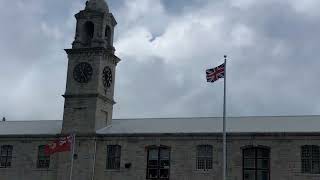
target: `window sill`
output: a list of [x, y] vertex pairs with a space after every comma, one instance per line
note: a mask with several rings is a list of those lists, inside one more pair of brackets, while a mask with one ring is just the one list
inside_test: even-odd
[[214, 172], [212, 169], [208, 170], [197, 169], [193, 171], [195, 172], [193, 173], [204, 174], [210, 174]]
[[301, 176], [312, 177], [320, 177], [320, 174], [316, 174], [306, 173], [296, 173], [297, 176]]
[[121, 169], [106, 169], [103, 171], [108, 172], [121, 172]]
[[56, 169], [48, 168], [49, 169], [41, 168], [37, 168], [32, 170], [35, 171], [46, 172], [51, 171], [56, 171]]

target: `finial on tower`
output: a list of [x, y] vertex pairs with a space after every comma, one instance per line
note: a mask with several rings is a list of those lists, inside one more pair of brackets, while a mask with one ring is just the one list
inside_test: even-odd
[[86, 2], [86, 7], [85, 9], [87, 10], [91, 10], [103, 12], [109, 12], [109, 9], [107, 4], [105, 0], [90, 0]]

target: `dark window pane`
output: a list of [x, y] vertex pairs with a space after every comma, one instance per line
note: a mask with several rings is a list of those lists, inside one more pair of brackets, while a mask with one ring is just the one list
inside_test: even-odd
[[313, 160], [312, 163], [312, 173], [317, 174], [319, 174], [320, 172], [320, 165], [319, 167], [320, 163], [319, 165], [320, 162], [318, 158], [317, 160]]
[[253, 170], [245, 170], [244, 173], [244, 180], [255, 180], [255, 171]]
[[302, 172], [305, 173], [311, 173], [311, 161], [307, 159], [302, 159]]
[[203, 159], [198, 159], [197, 162], [197, 169], [205, 169], [205, 160]]
[[160, 159], [163, 160], [168, 160], [170, 157], [170, 151], [167, 149], [160, 149]]
[[106, 168], [109, 169], [120, 169], [121, 152], [121, 146], [117, 145], [108, 145], [107, 148], [107, 164]]
[[148, 162], [149, 166], [158, 166], [158, 161], [156, 160], [149, 160]]
[[169, 169], [160, 169], [160, 178], [169, 178]]
[[206, 161], [206, 169], [212, 169], [213, 168], [212, 164], [213, 166], [213, 161], [209, 159]]
[[152, 179], [157, 178], [158, 178], [158, 169], [148, 169], [148, 178]]
[[255, 163], [255, 159], [244, 159], [244, 168], [255, 168], [256, 167]]
[[149, 152], [149, 160], [158, 160], [158, 149], [150, 149]]
[[160, 162], [160, 166], [163, 167], [169, 167], [170, 163], [169, 165], [169, 160], [161, 160]]
[[257, 180], [269, 180], [269, 172], [267, 171], [258, 171], [257, 174]]
[[269, 167], [269, 160], [267, 159], [258, 159], [257, 162], [257, 168], [260, 169], [268, 169]]
[[260, 158], [269, 158], [269, 150], [267, 149], [258, 149], [257, 152], [257, 157]]
[[251, 149], [245, 149], [243, 152], [244, 158], [255, 158], [255, 149], [253, 148], [249, 148]]

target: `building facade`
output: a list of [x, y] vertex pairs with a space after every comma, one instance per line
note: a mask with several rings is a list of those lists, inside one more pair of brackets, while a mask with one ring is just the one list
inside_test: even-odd
[[[0, 180], [151, 180], [203, 180], [222, 179], [222, 147], [221, 118], [121, 119], [112, 119], [116, 67], [120, 60], [114, 53], [113, 41], [114, 29], [117, 23], [104, 0], [91, 0], [86, 3], [85, 9], [75, 15], [77, 21], [75, 39], [71, 49], [65, 49], [68, 56], [68, 69], [63, 120], [51, 121], [0, 121]], [[227, 156], [228, 168], [228, 179], [233, 180], [316, 180], [320, 179], [320, 116], [283, 116], [281, 117], [239, 117], [227, 118], [228, 124]], [[57, 153], [48, 157], [44, 152], [44, 146], [57, 138], [75, 133], [74, 154], [67, 152]]]

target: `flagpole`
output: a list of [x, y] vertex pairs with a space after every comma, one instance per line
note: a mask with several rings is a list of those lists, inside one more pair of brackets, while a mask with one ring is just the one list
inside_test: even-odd
[[72, 180], [73, 170], [74, 158], [75, 148], [75, 144], [76, 138], [75, 140], [76, 137], [75, 132], [72, 136], [72, 142], [73, 140], [72, 144], [73, 142], [72, 147], [71, 161], [70, 172], [70, 176], [69, 180]]
[[223, 180], [226, 180], [227, 174], [227, 149], [226, 140], [227, 136], [226, 129], [226, 85], [227, 63], [226, 65], [227, 59], [227, 55], [224, 55], [224, 63], [225, 67], [224, 76], [224, 94], [223, 111]]
[[93, 163], [92, 176], [91, 180], [94, 180], [95, 178], [95, 171], [96, 159], [97, 145], [97, 140], [95, 136], [94, 141], [94, 150]]

